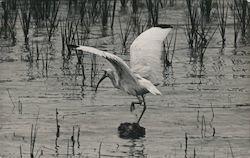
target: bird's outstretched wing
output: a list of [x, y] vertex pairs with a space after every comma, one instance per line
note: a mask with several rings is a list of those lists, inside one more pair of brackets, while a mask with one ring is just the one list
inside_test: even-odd
[[124, 78], [125, 79], [129, 80], [132, 83], [137, 83], [137, 81], [135, 77], [129, 67], [124, 60], [123, 60], [119, 57], [115, 55], [108, 52], [97, 49], [93, 47], [85, 46], [72, 46], [72, 45], [69, 47], [73, 47], [77, 50], [81, 50], [80, 51], [86, 52], [97, 55], [103, 57], [109, 61], [112, 64], [116, 71], [119, 78], [120, 78], [120, 82], [122, 82]]
[[135, 39], [130, 48], [130, 64], [132, 71], [149, 80], [154, 84], [158, 84], [162, 82], [163, 78], [163, 70], [161, 57], [162, 57], [163, 46], [163, 42], [172, 28], [172, 26], [168, 25], [158, 25], [158, 26], [150, 28], [141, 34]]

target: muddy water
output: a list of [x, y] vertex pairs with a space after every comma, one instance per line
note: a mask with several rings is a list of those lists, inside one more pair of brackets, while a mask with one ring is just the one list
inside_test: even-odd
[[[47, 38], [42, 29], [38, 37], [33, 31], [31, 41], [38, 41], [41, 52], [45, 54], [45, 50], [49, 50], [48, 61], [48, 71], [44, 69], [42, 61], [26, 62], [27, 54], [25, 49], [21, 27], [17, 24], [17, 44], [11, 47], [6, 40], [1, 39], [0, 70], [0, 157], [20, 157], [20, 150], [23, 157], [30, 157], [31, 131], [32, 123], [35, 127], [37, 119], [37, 132], [34, 153], [38, 157], [99, 157], [160, 157], [215, 157], [219, 158], [230, 157], [249, 157], [250, 144], [250, 45], [239, 44], [237, 51], [233, 47], [233, 28], [228, 26], [226, 47], [221, 51], [219, 33], [216, 34], [205, 54], [204, 65], [194, 62], [190, 62], [190, 54], [183, 29], [179, 28], [175, 55], [173, 59], [173, 66], [167, 70], [167, 76], [164, 86], [158, 87], [163, 95], [159, 96], [147, 95], [146, 99], [148, 108], [141, 122], [142, 126], [146, 128], [146, 134], [145, 138], [134, 140], [121, 139], [117, 134], [117, 128], [121, 122], [134, 122], [143, 108], [137, 106], [135, 112], [131, 113], [129, 109], [130, 104], [135, 98], [113, 88], [109, 79], [103, 82], [96, 94], [90, 86], [90, 63], [91, 57], [86, 55], [84, 60], [86, 72], [85, 86], [82, 85], [82, 75], [80, 75], [76, 66], [77, 61], [75, 56], [66, 61], [62, 59], [61, 50], [62, 50], [60, 33], [56, 34], [49, 46], [42, 41]], [[91, 35], [88, 44], [111, 52], [115, 52], [125, 60], [129, 62], [129, 54], [121, 55], [121, 44], [119, 36], [119, 24], [115, 23], [113, 33], [109, 28], [104, 37], [101, 31], [101, 26], [92, 27]], [[176, 9], [170, 9], [161, 13], [178, 17], [166, 16], [163, 22], [168, 21], [173, 24], [183, 19], [182, 5]], [[109, 67], [105, 60], [97, 57], [97, 79], [101, 77], [101, 69]], [[58, 123], [60, 127], [59, 135], [57, 135], [56, 108], [58, 112]], [[131, 35], [129, 43], [136, 37]]]

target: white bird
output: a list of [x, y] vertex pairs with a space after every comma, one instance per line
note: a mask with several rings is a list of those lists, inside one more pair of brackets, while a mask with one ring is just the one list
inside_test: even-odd
[[142, 33], [135, 39], [130, 48], [130, 60], [131, 70], [124, 60], [117, 56], [107, 52], [91, 47], [87, 46], [83, 46], [69, 45], [68, 46], [77, 50], [101, 56], [108, 60], [112, 64], [116, 71], [110, 69], [104, 70], [104, 75], [97, 84], [96, 90], [101, 82], [107, 77], [111, 80], [114, 87], [122, 90], [126, 92], [131, 95], [138, 97], [138, 102], [132, 102], [130, 109], [132, 112], [135, 108], [134, 105], [137, 104], [143, 105], [143, 110], [137, 122], [139, 123], [146, 109], [146, 105], [144, 97], [146, 93], [151, 93], [155, 95], [161, 95], [161, 92], [154, 86], [160, 83], [163, 79], [162, 71], [163, 71], [161, 58], [162, 54], [163, 43], [168, 34], [171, 30], [173, 26], [167, 25], [158, 25], [151, 28]]

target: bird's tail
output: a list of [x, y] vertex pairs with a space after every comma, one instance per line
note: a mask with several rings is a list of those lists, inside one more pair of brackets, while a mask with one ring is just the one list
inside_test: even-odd
[[141, 83], [144, 87], [145, 88], [151, 93], [155, 95], [161, 95], [161, 93], [150, 81], [143, 78], [140, 80]]
[[147, 88], [149, 92], [155, 95], [162, 95], [160, 91], [155, 87], [149, 87], [151, 88]]

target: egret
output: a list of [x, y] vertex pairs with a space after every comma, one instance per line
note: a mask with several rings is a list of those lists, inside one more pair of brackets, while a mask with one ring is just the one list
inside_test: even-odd
[[71, 48], [73, 48], [79, 51], [85, 52], [97, 55], [105, 58], [111, 63], [115, 70], [110, 69], [104, 70], [104, 74], [97, 84], [96, 91], [101, 82], [107, 77], [110, 79], [114, 87], [122, 90], [126, 92], [131, 95], [136, 96], [138, 100], [137, 102], [132, 102], [130, 108], [131, 113], [135, 108], [135, 104], [143, 105], [143, 110], [137, 122], [138, 125], [146, 109], [145, 94], [150, 93], [157, 95], [161, 95], [161, 92], [154, 86], [160, 83], [163, 79], [162, 71], [163, 71], [161, 59], [162, 55], [163, 43], [168, 34], [173, 27], [170, 25], [161, 24], [151, 28], [147, 30], [142, 33], [135, 39], [130, 47], [130, 69], [124, 60], [117, 56], [113, 54], [88, 46], [67, 45]]

